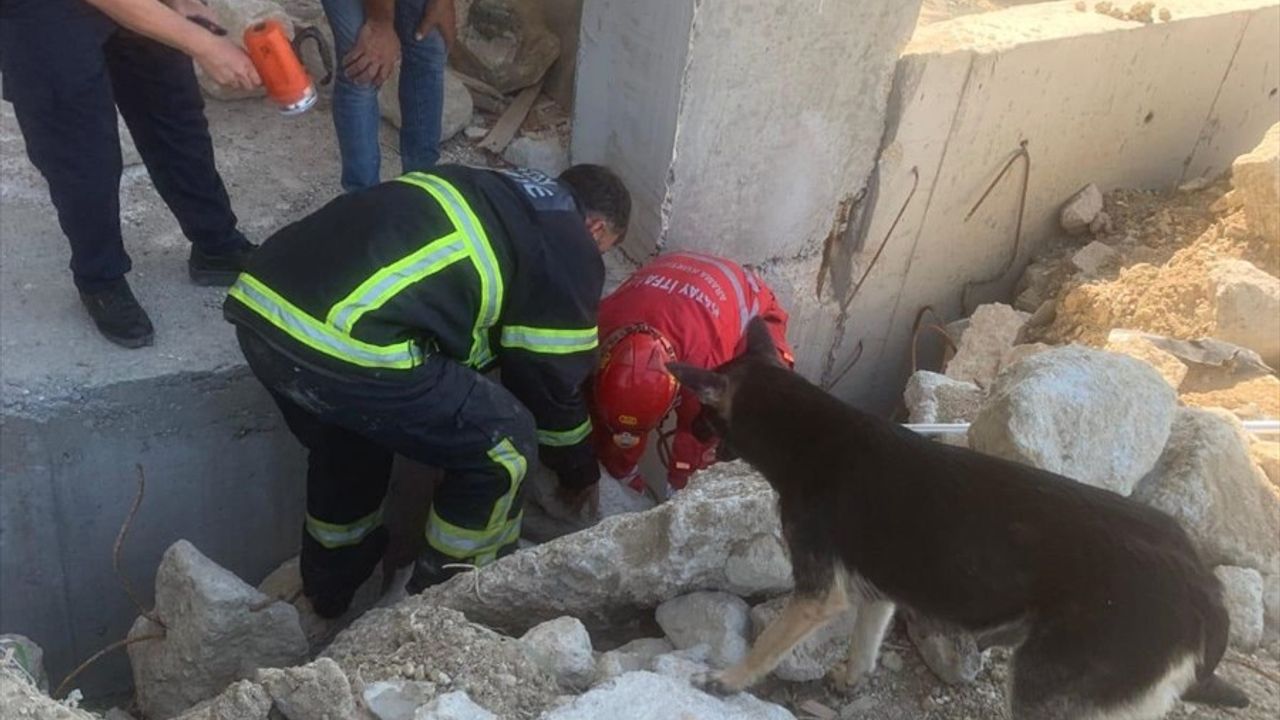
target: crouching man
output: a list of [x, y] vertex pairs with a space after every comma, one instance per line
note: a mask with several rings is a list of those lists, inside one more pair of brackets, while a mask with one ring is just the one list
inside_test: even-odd
[[[605, 274], [601, 254], [618, 242], [629, 222], [630, 196], [619, 179], [603, 167], [579, 164], [555, 179], [532, 171], [499, 172], [447, 165], [343, 196], [269, 237], [231, 290], [223, 311], [234, 325], [249, 367], [274, 397], [290, 430], [309, 451], [301, 568], [304, 592], [320, 616], [340, 616], [383, 556], [388, 540], [380, 515], [394, 453], [445, 470], [425, 526], [427, 549], [409, 586], [413, 591], [439, 582], [457, 571], [443, 566], [458, 563], [481, 566], [515, 549], [520, 530], [525, 474], [537, 451], [571, 503], [588, 495], [600, 475], [590, 443], [591, 424], [580, 388], [594, 366], [597, 343], [597, 311]], [[501, 367], [501, 385], [482, 374], [493, 367]]]
[[660, 432], [665, 420], [674, 410], [676, 422], [672, 434], [659, 437], [659, 455], [667, 467], [666, 494], [683, 488], [692, 473], [715, 462], [717, 440], [710, 426], [700, 418], [702, 408], [694, 394], [680, 391], [676, 379], [665, 370], [668, 363], [678, 362], [712, 370], [745, 352], [745, 329], [751, 318], [759, 316], [765, 321], [781, 357], [791, 367], [795, 362], [786, 338], [788, 316], [769, 287], [752, 272], [727, 259], [687, 252], [663, 255], [633, 273], [617, 290], [603, 300], [600, 310], [601, 361], [593, 377], [591, 398], [597, 453], [606, 472], [639, 493], [647, 487], [638, 467], [651, 433]]

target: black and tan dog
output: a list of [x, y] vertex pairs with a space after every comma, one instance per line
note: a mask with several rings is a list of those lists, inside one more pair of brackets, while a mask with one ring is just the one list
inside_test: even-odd
[[812, 631], [853, 605], [857, 613], [844, 682], [852, 686], [875, 668], [879, 647], [896, 605], [976, 632], [1013, 631], [1018, 642], [1007, 695], [1013, 718], [1128, 720], [1162, 717], [1180, 698], [1218, 705], [1246, 706], [1248, 698], [1213, 673], [1227, 646], [1228, 622], [1218, 582], [1174, 519], [1119, 496], [1041, 470], [935, 442], [846, 405], [781, 366], [765, 328], [753, 322], [747, 354], [717, 372], [673, 364], [670, 370], [710, 408], [727, 444], [762, 473], [777, 492], [783, 532], [793, 565], [796, 593], [783, 613], [763, 632], [743, 662], [708, 679], [712, 690], [735, 693], [759, 680]]

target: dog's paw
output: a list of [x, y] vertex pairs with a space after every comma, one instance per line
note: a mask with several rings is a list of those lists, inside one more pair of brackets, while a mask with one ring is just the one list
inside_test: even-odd
[[692, 677], [692, 683], [696, 688], [713, 695], [724, 697], [736, 694], [744, 690], [741, 685], [732, 681], [724, 672], [710, 671]]

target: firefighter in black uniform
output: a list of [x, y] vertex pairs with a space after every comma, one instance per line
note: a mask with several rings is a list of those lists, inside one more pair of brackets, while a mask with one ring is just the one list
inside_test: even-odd
[[[483, 565], [514, 549], [520, 532], [526, 471], [537, 456], [556, 473], [568, 497], [583, 499], [598, 480], [598, 466], [590, 446], [590, 420], [579, 388], [593, 366], [597, 342], [596, 314], [604, 279], [603, 253], [619, 240], [629, 220], [630, 198], [620, 179], [603, 167], [578, 164], [555, 179], [531, 170], [497, 171], [445, 165], [339, 198], [266, 240], [232, 289], [224, 306], [253, 372], [271, 392], [292, 432], [308, 449], [307, 504], [301, 560], [304, 591], [322, 617], [339, 616], [381, 559], [389, 538], [379, 519], [394, 453], [445, 470], [425, 527], [427, 550], [413, 578], [418, 589], [451, 576], [445, 564]], [[501, 385], [482, 374], [500, 367]]]

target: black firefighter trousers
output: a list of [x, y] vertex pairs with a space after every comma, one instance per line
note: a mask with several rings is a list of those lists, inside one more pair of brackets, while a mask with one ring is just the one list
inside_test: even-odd
[[524, 478], [537, 447], [534, 421], [526, 408], [503, 386], [451, 359], [434, 354], [402, 378], [383, 380], [354, 375], [346, 376], [300, 364], [249, 330], [237, 327], [237, 336], [250, 368], [275, 399], [291, 432], [308, 450], [306, 516], [302, 537], [301, 570], [305, 593], [321, 616], [333, 617], [345, 611], [358, 587], [369, 577], [382, 558], [388, 539], [380, 517], [395, 452], [445, 471], [443, 482], [436, 489], [425, 529], [428, 552], [438, 562], [481, 566], [514, 550], [519, 537], [524, 497]]

